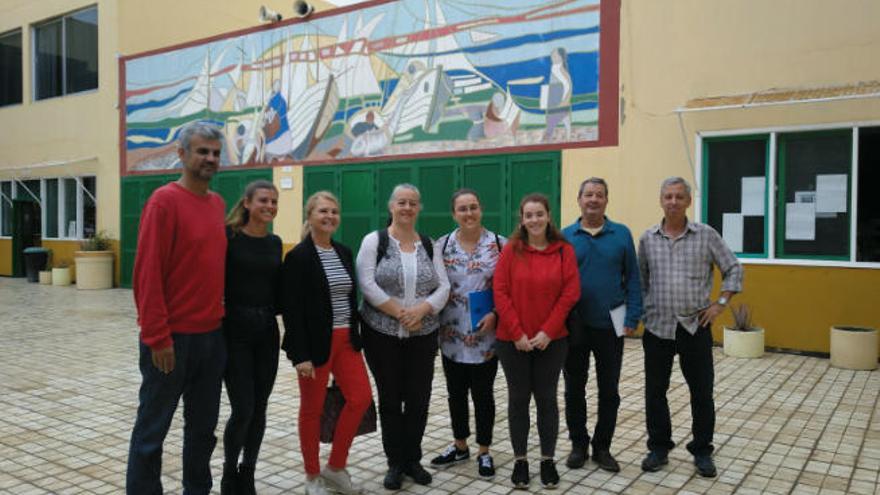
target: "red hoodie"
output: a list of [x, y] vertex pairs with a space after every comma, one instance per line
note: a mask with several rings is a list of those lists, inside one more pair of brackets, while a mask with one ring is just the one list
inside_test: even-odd
[[157, 189], [146, 202], [141, 219], [133, 277], [133, 288], [141, 334], [141, 341], [153, 349], [162, 349], [173, 344], [171, 333], [203, 333], [219, 328], [224, 313], [223, 302], [227, 239], [224, 224], [224, 200], [213, 191], [205, 195], [198, 195], [173, 182]]
[[580, 298], [580, 282], [574, 250], [571, 245], [563, 241], [553, 242], [543, 250], [537, 250], [524, 242], [519, 253], [514, 252], [515, 240], [505, 246], [497, 265], [493, 282], [494, 300], [499, 317], [496, 338], [502, 341], [517, 341], [523, 335], [532, 339], [541, 329], [553, 340], [568, 336], [564, 323], [570, 310]]

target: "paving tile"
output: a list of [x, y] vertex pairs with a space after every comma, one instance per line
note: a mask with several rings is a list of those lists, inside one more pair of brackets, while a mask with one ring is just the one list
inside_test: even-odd
[[[689, 393], [677, 363], [674, 367], [668, 396], [673, 426], [673, 440], [681, 447], [670, 452], [670, 465], [658, 473], [643, 473], [639, 466], [645, 450], [643, 355], [639, 340], [626, 339], [621, 385], [621, 403], [613, 448], [623, 470], [615, 475], [602, 471], [591, 461], [584, 469], [570, 470], [562, 463], [570, 448], [563, 419], [557, 451], [561, 481], [556, 494], [775, 494], [877, 494], [880, 474], [880, 417], [878, 399], [880, 373], [832, 369], [826, 359], [771, 353], [758, 360], [733, 359], [715, 348], [716, 408], [715, 460], [720, 474], [714, 479], [699, 478], [684, 445], [692, 439]], [[0, 494], [112, 494], [124, 492], [126, 458], [140, 380], [137, 364], [137, 328], [130, 290], [78, 291], [72, 287], [44, 286], [0, 276], [0, 331], [4, 340], [0, 354]], [[262, 495], [301, 493], [304, 481], [296, 424], [300, 397], [291, 365], [283, 358], [268, 412], [268, 424], [257, 472], [257, 489]], [[472, 461], [435, 473], [435, 482], [426, 488], [406, 483], [400, 494], [447, 494], [508, 495], [515, 493], [509, 482], [513, 459], [508, 433], [505, 380], [500, 375], [495, 385], [497, 411], [492, 450], [499, 472], [492, 481], [479, 479]], [[356, 438], [349, 459], [349, 472], [370, 493], [386, 493], [381, 484], [386, 466], [379, 433]], [[423, 448], [428, 459], [451, 442], [444, 376], [438, 362]], [[162, 480], [168, 493], [181, 491], [182, 411], [180, 407], [165, 443]], [[538, 489], [538, 435], [533, 426], [529, 439], [533, 491]], [[212, 468], [218, 479], [222, 464], [222, 441], [212, 457]], [[225, 393], [222, 398], [218, 436], [230, 411]], [[588, 411], [596, 411], [595, 381], [589, 382]], [[563, 384], [559, 382], [560, 414], [564, 418]], [[324, 463], [330, 447], [321, 446]]]

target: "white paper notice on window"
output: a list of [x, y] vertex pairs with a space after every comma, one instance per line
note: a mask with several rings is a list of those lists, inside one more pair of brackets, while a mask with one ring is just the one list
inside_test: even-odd
[[785, 220], [786, 228], [785, 236], [786, 240], [815, 240], [815, 203], [786, 203], [786, 216]]
[[741, 211], [743, 216], [764, 216], [765, 208], [764, 204], [765, 194], [765, 177], [743, 177], [741, 180]]
[[824, 175], [817, 175], [816, 190], [816, 213], [845, 213], [847, 210], [847, 180], [848, 178], [846, 174], [826, 174]]
[[739, 253], [743, 251], [743, 227], [744, 221], [743, 214], [735, 213], [723, 213], [722, 236], [730, 249], [735, 253]]

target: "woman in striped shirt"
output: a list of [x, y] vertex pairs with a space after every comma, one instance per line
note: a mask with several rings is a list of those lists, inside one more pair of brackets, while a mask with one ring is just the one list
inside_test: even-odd
[[[338, 200], [330, 192], [318, 191], [307, 200], [303, 240], [285, 258], [282, 273], [283, 299], [283, 317], [286, 330], [282, 347], [296, 368], [300, 390], [299, 436], [307, 476], [306, 495], [321, 495], [325, 493], [324, 485], [339, 493], [361, 493], [360, 488], [353, 485], [345, 468], [350, 447], [360, 422], [372, 399], [371, 387], [362, 355], [356, 307], [356, 284], [351, 249], [331, 239], [340, 222]], [[331, 372], [345, 399], [345, 405], [340, 414], [333, 437], [332, 449], [327, 466], [322, 471], [319, 461], [320, 424], [329, 376]]]

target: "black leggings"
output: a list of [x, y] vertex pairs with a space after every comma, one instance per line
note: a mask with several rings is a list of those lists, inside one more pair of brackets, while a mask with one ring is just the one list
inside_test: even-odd
[[427, 422], [438, 342], [436, 331], [427, 335], [404, 338], [383, 334], [363, 325], [364, 354], [377, 386], [379, 401], [379, 415], [383, 445], [389, 466], [401, 467], [411, 462], [419, 462], [422, 456], [421, 444]]
[[537, 423], [542, 457], [554, 457], [559, 428], [559, 415], [557, 399], [557, 389], [560, 375], [568, 350], [567, 339], [553, 340], [543, 351], [535, 350], [528, 352], [517, 351], [513, 342], [498, 341], [496, 352], [502, 365], [508, 385], [508, 415], [510, 435], [515, 457], [525, 457], [527, 452], [527, 442], [530, 425], [529, 406], [533, 395], [537, 408]]
[[227, 344], [228, 359], [224, 379], [231, 408], [231, 415], [226, 425], [223, 440], [226, 467], [236, 467], [239, 457], [243, 452], [241, 464], [248, 467], [255, 467], [266, 424], [266, 410], [277, 372], [279, 355], [279, 331], [274, 311], [270, 308], [253, 308], [231, 307], [227, 311], [223, 326]]
[[459, 363], [443, 356], [442, 361], [447, 387], [449, 407], [454, 438], [458, 440], [466, 440], [470, 435], [468, 393], [473, 398], [476, 429], [476, 438], [478, 445], [488, 448], [492, 443], [495, 415], [494, 382], [497, 374], [498, 364], [497, 358], [493, 358], [487, 362], [475, 364]]

